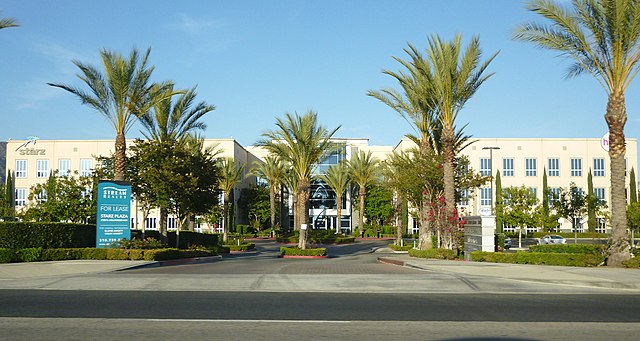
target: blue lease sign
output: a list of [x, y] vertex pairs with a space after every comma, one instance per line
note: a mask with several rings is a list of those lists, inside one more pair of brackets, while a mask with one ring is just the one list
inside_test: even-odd
[[96, 247], [101, 248], [111, 247], [112, 244], [122, 239], [130, 239], [131, 235], [130, 229], [131, 205], [131, 184], [123, 181], [118, 181], [100, 180], [98, 187], [97, 212], [97, 224]]

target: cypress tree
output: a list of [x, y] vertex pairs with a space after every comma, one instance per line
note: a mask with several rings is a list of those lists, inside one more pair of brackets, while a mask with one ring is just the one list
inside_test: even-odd
[[594, 194], [593, 186], [592, 173], [590, 169], [589, 171], [587, 180], [588, 182], [588, 192], [586, 198], [587, 203], [588, 223], [588, 228], [589, 232], [595, 232], [596, 227], [597, 223], [596, 218], [596, 201], [597, 199]]
[[503, 207], [504, 209], [502, 194], [502, 188], [501, 183], [500, 172], [499, 169], [496, 173], [495, 182], [495, 208], [496, 230], [497, 233], [503, 233]]
[[629, 189], [630, 193], [630, 203], [638, 202], [638, 195], [636, 181], [635, 171], [633, 167], [632, 168], [630, 172], [630, 185]]
[[4, 209], [4, 216], [12, 218], [15, 217], [15, 198], [14, 177], [14, 173], [11, 171], [9, 171], [7, 177], [5, 189], [6, 206]]

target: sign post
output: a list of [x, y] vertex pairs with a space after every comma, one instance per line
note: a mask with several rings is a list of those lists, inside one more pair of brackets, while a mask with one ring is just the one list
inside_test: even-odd
[[97, 214], [96, 248], [105, 248], [110, 247], [112, 243], [116, 242], [122, 239], [130, 239], [131, 235], [130, 227], [131, 205], [131, 183], [120, 181], [100, 180], [98, 187]]

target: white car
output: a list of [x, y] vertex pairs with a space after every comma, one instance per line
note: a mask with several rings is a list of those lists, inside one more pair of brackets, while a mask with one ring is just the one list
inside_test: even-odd
[[557, 235], [547, 235], [541, 238], [540, 239], [540, 244], [566, 244], [566, 240], [564, 237]]

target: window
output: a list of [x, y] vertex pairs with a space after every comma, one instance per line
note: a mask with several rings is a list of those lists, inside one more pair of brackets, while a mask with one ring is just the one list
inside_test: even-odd
[[468, 206], [468, 193], [469, 193], [468, 189], [463, 189], [459, 191], [459, 198], [458, 205], [463, 206]]
[[525, 176], [529, 177], [533, 177], [537, 176], [537, 159], [533, 158], [526, 158], [525, 161]]
[[480, 175], [485, 176], [491, 176], [492, 170], [491, 159], [489, 158], [480, 158]]
[[15, 177], [18, 178], [26, 178], [27, 176], [27, 160], [16, 160], [16, 168]]
[[596, 232], [599, 233], [606, 233], [606, 219], [604, 218], [597, 218]]
[[48, 197], [45, 189], [42, 189], [42, 191], [36, 195], [36, 197], [37, 201], [41, 203], [46, 202]]
[[528, 188], [530, 192], [531, 193], [532, 193], [534, 197], [538, 198], [537, 197], [537, 187], [530, 187]]
[[548, 194], [549, 196], [549, 204], [552, 205], [556, 202], [559, 201], [560, 194], [561, 192], [561, 188], [557, 187], [550, 187], [549, 190]]
[[37, 169], [36, 176], [39, 178], [44, 178], [48, 177], [49, 173], [49, 160], [45, 159], [39, 159], [36, 161]]
[[598, 200], [603, 202], [606, 201], [605, 196], [605, 188], [594, 188], [594, 193], [593, 193]]
[[15, 193], [15, 206], [26, 206], [27, 190], [26, 188], [16, 188]]
[[168, 217], [167, 220], [167, 230], [172, 230], [177, 228], [177, 219], [174, 217]]
[[582, 159], [578, 158], [572, 158], [570, 159], [571, 169], [571, 176], [574, 177], [581, 177], [582, 175]]
[[150, 218], [149, 217], [145, 219], [145, 229], [156, 230], [157, 228], [157, 218], [154, 217]]
[[70, 174], [70, 160], [68, 159], [59, 159], [58, 174], [60, 176], [69, 176]]
[[481, 188], [480, 191], [481, 196], [481, 200], [480, 205], [483, 206], [491, 206], [492, 202], [491, 188]]
[[91, 176], [92, 172], [92, 160], [90, 159], [81, 159], [80, 162], [80, 175], [83, 176]]
[[574, 218], [573, 221], [572, 230], [571, 232], [583, 233], [583, 226], [582, 219], [580, 218]]
[[601, 177], [605, 176], [605, 165], [604, 158], [594, 158], [593, 163], [593, 170], [594, 168], [593, 176], [596, 176]]
[[514, 176], [514, 159], [512, 158], [503, 158], [503, 168], [502, 175], [505, 176], [510, 176], [508, 177]]
[[559, 159], [557, 158], [549, 158], [548, 161], [548, 176], [552, 177], [556, 177], [560, 176], [560, 169], [559, 164], [560, 166]]

